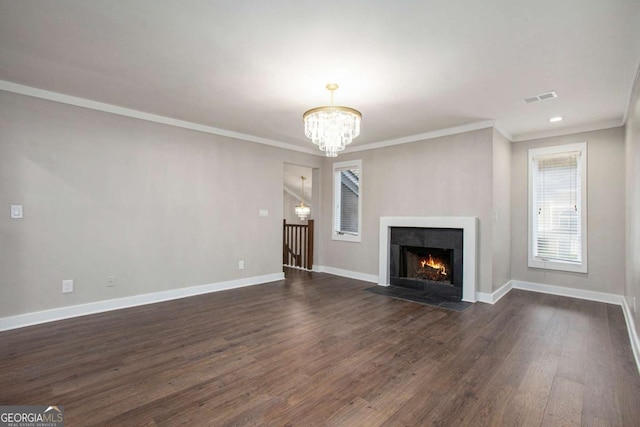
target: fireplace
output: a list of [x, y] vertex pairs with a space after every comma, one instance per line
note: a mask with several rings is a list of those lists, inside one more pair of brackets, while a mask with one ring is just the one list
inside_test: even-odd
[[403, 287], [427, 292], [431, 294], [461, 299], [463, 288], [463, 229], [417, 227], [391, 227], [390, 234], [390, 254], [389, 265], [391, 285]]
[[[400, 249], [397, 243], [391, 244], [391, 231], [396, 228], [412, 228], [455, 229], [462, 234], [461, 250], [454, 250], [453, 285], [440, 284], [441, 288], [461, 286], [462, 290], [462, 301], [475, 302], [477, 290], [477, 258], [478, 236], [478, 219], [474, 217], [452, 217], [380, 217], [379, 250], [379, 265], [378, 284], [382, 286], [389, 286], [391, 282], [391, 276], [398, 280], [397, 270], [391, 271], [399, 265], [399, 254]], [[425, 244], [416, 238], [413, 242], [404, 243], [404, 246], [417, 247], [446, 248], [447, 244], [443, 246], [441, 240], [433, 244]], [[459, 270], [457, 270], [455, 260], [457, 256], [463, 261], [458, 266]], [[398, 236], [394, 232], [394, 239]]]

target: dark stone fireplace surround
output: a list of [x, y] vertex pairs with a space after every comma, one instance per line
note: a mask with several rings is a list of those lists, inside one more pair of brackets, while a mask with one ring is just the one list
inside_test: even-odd
[[390, 228], [395, 227], [419, 227], [442, 228], [453, 228], [462, 229], [464, 242], [463, 255], [464, 259], [463, 268], [463, 290], [462, 301], [471, 302], [477, 301], [477, 270], [478, 262], [477, 258], [479, 231], [479, 222], [477, 217], [466, 216], [423, 217], [409, 216], [382, 216], [379, 223], [379, 256], [378, 285], [383, 286], [390, 286], [389, 268], [390, 248], [389, 242], [390, 238]]
[[[433, 294], [457, 298], [462, 298], [463, 292], [463, 252], [464, 236], [463, 229], [451, 228], [409, 227], [390, 227], [389, 250], [389, 276], [391, 285], [429, 292]], [[451, 250], [451, 261], [453, 265], [452, 277], [453, 281], [450, 285], [426, 280], [413, 279], [405, 277], [401, 277], [403, 253], [403, 248], [430, 248]]]

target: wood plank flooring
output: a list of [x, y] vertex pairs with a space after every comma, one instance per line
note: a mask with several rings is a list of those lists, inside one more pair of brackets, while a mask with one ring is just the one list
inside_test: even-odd
[[493, 306], [479, 303], [460, 313], [390, 298], [362, 291], [371, 284], [319, 273], [291, 270], [284, 281], [78, 318], [0, 333], [0, 405], [64, 405], [66, 426], [234, 426], [257, 425], [290, 426], [422, 426], [426, 425], [511, 426], [640, 426], [640, 377], [634, 362], [621, 308], [613, 305], [514, 290]]

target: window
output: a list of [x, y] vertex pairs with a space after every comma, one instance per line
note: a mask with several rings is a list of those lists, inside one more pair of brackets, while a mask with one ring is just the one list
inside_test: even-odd
[[529, 267], [587, 273], [587, 228], [586, 207], [587, 143], [577, 143], [529, 150], [529, 239], [528, 262]]
[[333, 231], [332, 236], [333, 240], [338, 240], [354, 242], [361, 242], [361, 212], [362, 200], [361, 196], [362, 180], [362, 163], [360, 159], [346, 162], [338, 162], [334, 163], [333, 171], [334, 181], [334, 202]]

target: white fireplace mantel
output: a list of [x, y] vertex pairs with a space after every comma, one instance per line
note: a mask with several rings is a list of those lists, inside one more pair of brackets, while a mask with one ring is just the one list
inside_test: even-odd
[[476, 217], [380, 217], [379, 273], [378, 285], [389, 286], [390, 282], [389, 272], [390, 250], [390, 227], [443, 228], [463, 229], [463, 250], [463, 290], [462, 301], [476, 302], [477, 262], [477, 231], [478, 221]]

